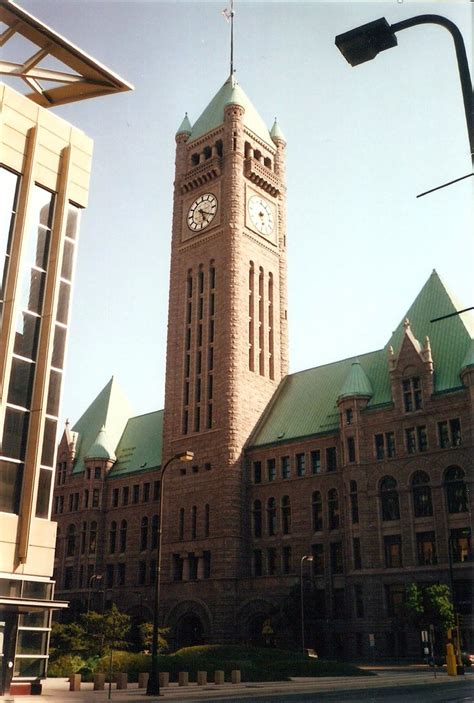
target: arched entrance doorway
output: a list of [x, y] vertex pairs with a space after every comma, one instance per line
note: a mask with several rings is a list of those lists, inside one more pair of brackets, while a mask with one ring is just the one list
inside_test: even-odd
[[204, 627], [199, 617], [193, 613], [187, 613], [179, 619], [176, 628], [176, 645], [178, 649], [183, 647], [200, 645], [204, 643]]
[[248, 621], [248, 641], [251, 646], [260, 647], [268, 646], [264, 632], [265, 626], [269, 616], [265, 614], [256, 614]]

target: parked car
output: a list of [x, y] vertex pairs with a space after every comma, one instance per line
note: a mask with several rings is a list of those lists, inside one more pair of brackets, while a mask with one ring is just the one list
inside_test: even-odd
[[461, 660], [463, 665], [468, 667], [474, 665], [474, 654], [463, 651], [462, 653], [461, 651]]

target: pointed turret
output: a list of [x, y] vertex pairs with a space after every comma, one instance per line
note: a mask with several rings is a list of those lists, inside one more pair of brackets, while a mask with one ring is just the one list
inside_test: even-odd
[[225, 108], [230, 105], [238, 105], [244, 109], [243, 121], [246, 127], [268, 144], [272, 145], [272, 139], [267, 127], [255, 108], [245, 93], [236, 80], [234, 76], [230, 76], [217, 93], [196, 121], [191, 131], [190, 140], [194, 140], [213, 130], [224, 124], [224, 118]]
[[181, 124], [176, 133], [176, 137], [180, 136], [181, 135], [185, 135], [189, 136], [190, 135], [192, 130], [192, 126], [189, 120], [187, 112], [186, 112]]
[[370, 381], [357, 359], [352, 364], [344, 382], [338, 397], [338, 400], [349, 397], [361, 397], [370, 398], [373, 394], [372, 387]]
[[85, 453], [85, 459], [98, 459], [116, 461], [115, 448], [108, 435], [105, 426], [102, 427], [90, 449]]
[[276, 143], [279, 141], [282, 141], [286, 143], [286, 140], [284, 135], [277, 121], [277, 118], [275, 117], [274, 123], [271, 130], [270, 135], [273, 141]]

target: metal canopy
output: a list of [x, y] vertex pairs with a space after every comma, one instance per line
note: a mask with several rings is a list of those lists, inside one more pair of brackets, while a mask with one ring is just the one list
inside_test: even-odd
[[[7, 27], [0, 36], [0, 48], [16, 35], [20, 35], [37, 47], [37, 51], [26, 57], [21, 64], [0, 60], [0, 74], [17, 78], [25, 82], [33, 92], [27, 94], [28, 98], [40, 105], [47, 108], [94, 97], [132, 90], [133, 86], [93, 59], [31, 15], [9, 0], [0, 0], [0, 19]], [[52, 57], [65, 66], [65, 72], [40, 67], [40, 63]]]

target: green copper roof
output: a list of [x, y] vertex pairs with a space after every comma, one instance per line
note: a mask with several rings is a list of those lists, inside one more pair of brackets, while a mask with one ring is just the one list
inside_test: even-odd
[[467, 350], [466, 354], [463, 360], [461, 368], [466, 369], [472, 366], [474, 366], [474, 339], [473, 339]]
[[287, 141], [286, 140], [282, 131], [277, 122], [277, 121], [276, 117], [273, 126], [271, 130], [270, 135], [273, 141], [277, 140], [278, 139], [285, 141]]
[[423, 345], [426, 335], [430, 339], [434, 370], [435, 391], [439, 392], [461, 386], [460, 375], [464, 360], [470, 347], [474, 329], [472, 322], [473, 318], [471, 313], [466, 313], [432, 323], [431, 320], [464, 308], [448, 290], [435, 270], [426, 283], [392, 335], [387, 345], [392, 345], [396, 354], [401, 343], [404, 332], [404, 322], [406, 317], [410, 322], [411, 330], [418, 341]]
[[339, 398], [358, 396], [367, 397], [371, 397], [373, 394], [371, 383], [361, 366], [358, 359], [352, 363], [349, 372], [339, 393]]
[[108, 478], [121, 477], [127, 474], [148, 471], [161, 466], [163, 410], [150, 413], [130, 418], [127, 424], [116, 450], [117, 461], [108, 474]]
[[339, 361], [290, 375], [285, 378], [258, 424], [249, 442], [250, 447], [286, 442], [309, 436], [337, 431], [339, 423], [338, 418], [337, 399], [349, 389], [371, 388], [372, 394], [367, 408], [392, 402], [387, 349], [391, 344], [397, 354], [403, 339], [405, 318], [409, 318], [414, 336], [423, 344], [426, 336], [430, 338], [434, 369], [435, 393], [461, 387], [460, 372], [467, 360], [474, 361], [474, 357], [467, 313], [431, 324], [430, 319], [461, 310], [434, 271], [391, 337], [386, 348], [354, 358]]
[[254, 134], [262, 139], [268, 144], [273, 144], [267, 127], [251, 102], [237, 82], [234, 76], [230, 76], [205, 109], [193, 126], [191, 132], [190, 141], [194, 140], [202, 136], [208, 132], [218, 127], [224, 123], [224, 110], [227, 105], [236, 104], [242, 106], [245, 110], [243, 121], [246, 127], [250, 129]]
[[186, 113], [184, 118], [181, 124], [176, 133], [176, 135], [181, 134], [191, 134], [192, 128], [187, 113]]
[[116, 447], [126, 424], [133, 412], [129, 403], [122, 391], [113, 377], [71, 429], [78, 434], [73, 473], [84, 471], [84, 460], [95, 443], [102, 428], [105, 427], [107, 434], [107, 447]]
[[103, 459], [115, 461], [116, 458], [114, 450], [115, 448], [111, 443], [106, 430], [103, 426], [94, 443], [87, 452], [86, 457], [88, 459]]

